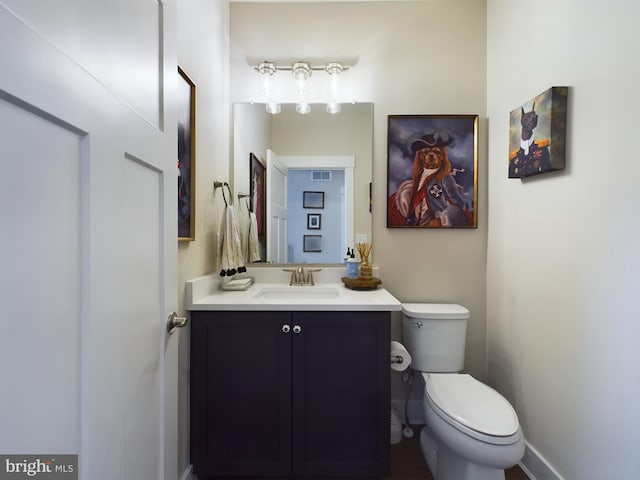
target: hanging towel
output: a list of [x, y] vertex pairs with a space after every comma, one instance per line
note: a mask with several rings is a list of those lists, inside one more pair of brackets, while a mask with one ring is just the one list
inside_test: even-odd
[[249, 248], [248, 257], [250, 263], [257, 262], [261, 261], [260, 253], [260, 249], [258, 235], [258, 229], [257, 218], [254, 212], [249, 211], [249, 235], [248, 250]]
[[222, 219], [221, 230], [221, 250], [220, 255], [222, 268], [220, 272], [220, 276], [232, 276], [238, 273], [246, 272], [246, 268], [241, 249], [240, 238], [238, 228], [238, 219], [233, 205], [227, 205]]

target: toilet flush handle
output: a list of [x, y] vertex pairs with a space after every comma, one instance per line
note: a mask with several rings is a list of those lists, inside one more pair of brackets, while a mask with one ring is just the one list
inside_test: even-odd
[[417, 321], [413, 323], [413, 327], [414, 326], [418, 328], [422, 328], [423, 326], [423, 322], [421, 321]]

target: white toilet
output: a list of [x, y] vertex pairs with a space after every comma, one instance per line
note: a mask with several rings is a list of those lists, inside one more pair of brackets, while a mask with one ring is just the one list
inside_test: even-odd
[[496, 391], [467, 374], [458, 373], [463, 369], [467, 321], [470, 315], [467, 308], [454, 304], [434, 304], [409, 303], [402, 306], [404, 343], [412, 358], [411, 368], [420, 371], [425, 383], [423, 402], [426, 424], [420, 434], [420, 444], [431, 473], [436, 480], [504, 480], [504, 470], [518, 463], [524, 454], [525, 444], [516, 413], [508, 401]]

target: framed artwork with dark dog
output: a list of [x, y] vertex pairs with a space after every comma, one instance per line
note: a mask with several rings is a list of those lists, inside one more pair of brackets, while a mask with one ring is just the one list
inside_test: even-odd
[[254, 153], [250, 153], [250, 189], [250, 193], [251, 211], [255, 214], [257, 223], [257, 230], [258, 238], [262, 240], [265, 236], [266, 224], [266, 194], [265, 167], [258, 157]]
[[509, 165], [508, 174], [509, 178], [522, 178], [565, 168], [566, 119], [568, 87], [552, 87], [510, 112], [509, 147]]
[[478, 115], [389, 115], [388, 120], [387, 227], [394, 228], [477, 228], [477, 167]]
[[196, 114], [196, 86], [184, 69], [178, 66], [178, 133], [177, 163], [178, 171], [177, 187], [178, 199], [178, 241], [195, 241], [195, 156], [196, 134], [195, 130]]

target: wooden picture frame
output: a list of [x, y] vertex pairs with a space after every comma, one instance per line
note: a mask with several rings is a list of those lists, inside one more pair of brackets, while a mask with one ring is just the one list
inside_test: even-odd
[[178, 65], [178, 133], [178, 156], [177, 160], [178, 176], [178, 188], [177, 192], [178, 210], [178, 230], [177, 235], [179, 241], [195, 241], [195, 181], [196, 123], [196, 85], [182, 68]]
[[251, 211], [256, 215], [258, 235], [261, 239], [265, 237], [266, 227], [266, 169], [264, 165], [254, 153], [250, 153], [250, 201]]
[[303, 191], [303, 208], [310, 209], [324, 209], [324, 192], [318, 191]]
[[478, 115], [388, 115], [387, 209], [387, 228], [477, 228], [477, 209]]
[[321, 228], [321, 214], [313, 214], [309, 213], [308, 215], [307, 213], [307, 229], [312, 230], [320, 230]]

